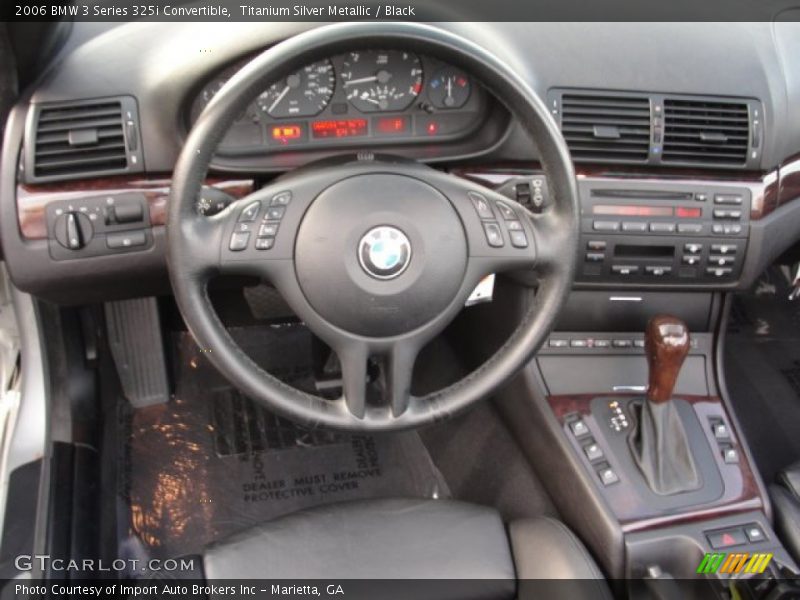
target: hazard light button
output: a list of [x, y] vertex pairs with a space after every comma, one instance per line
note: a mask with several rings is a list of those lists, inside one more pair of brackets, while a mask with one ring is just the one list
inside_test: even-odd
[[727, 530], [718, 531], [707, 533], [707, 538], [712, 548], [717, 549], [725, 548], [748, 543], [744, 531], [740, 528]]

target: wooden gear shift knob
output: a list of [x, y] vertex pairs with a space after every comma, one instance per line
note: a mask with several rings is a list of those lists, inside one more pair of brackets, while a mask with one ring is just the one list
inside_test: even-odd
[[672, 397], [675, 384], [685, 358], [689, 350], [690, 344], [688, 327], [683, 321], [675, 317], [664, 315], [659, 315], [651, 319], [647, 326], [645, 334], [645, 346], [649, 370], [649, 384], [647, 394], [647, 400], [657, 404], [668, 402]]

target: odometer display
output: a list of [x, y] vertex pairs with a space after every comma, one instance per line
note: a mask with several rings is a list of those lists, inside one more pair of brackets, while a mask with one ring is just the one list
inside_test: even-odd
[[273, 118], [281, 118], [313, 116], [317, 115], [328, 105], [334, 92], [335, 78], [332, 64], [328, 59], [311, 64], [284, 79], [274, 84], [259, 96], [258, 101], [259, 108]]
[[352, 52], [346, 55], [342, 66], [341, 81], [347, 98], [351, 105], [362, 112], [378, 112], [401, 111], [409, 107], [421, 91], [423, 72], [419, 58], [412, 53], [400, 51], [368, 51], [364, 52]]
[[341, 119], [335, 120], [315, 121], [311, 123], [312, 138], [336, 138], [357, 137], [366, 135], [368, 131], [367, 119]]

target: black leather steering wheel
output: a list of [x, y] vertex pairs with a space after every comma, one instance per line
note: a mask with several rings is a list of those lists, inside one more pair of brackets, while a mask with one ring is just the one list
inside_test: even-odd
[[[277, 413], [304, 424], [352, 431], [405, 429], [441, 420], [487, 396], [519, 370], [532, 357], [549, 332], [571, 286], [577, 257], [579, 207], [574, 173], [567, 147], [547, 108], [527, 84], [491, 53], [456, 35], [426, 25], [402, 22], [380, 23], [359, 22], [325, 26], [300, 34], [263, 52], [231, 78], [202, 113], [190, 133], [175, 168], [167, 223], [169, 271], [178, 306], [193, 336], [219, 371], [251, 398]], [[476, 184], [420, 164], [363, 154], [349, 161], [300, 169], [277, 180], [210, 218], [198, 215], [194, 206], [214, 151], [235, 118], [267, 86], [313, 62], [341, 52], [372, 47], [406, 49], [435, 56], [465, 69], [501, 100], [536, 143], [554, 201], [540, 214], [533, 214], [511, 200]], [[258, 367], [233, 341], [213, 309], [206, 290], [208, 280], [219, 274], [253, 274], [273, 284], [308, 327], [337, 352], [342, 366], [344, 394], [339, 400], [326, 400], [288, 386]], [[522, 322], [504, 345], [484, 364], [461, 381], [424, 397], [411, 396], [411, 376], [418, 351], [455, 317], [478, 282], [487, 274], [510, 270], [534, 270], [539, 276], [538, 290]], [[367, 362], [373, 356], [383, 362], [384, 402], [366, 402]], [[256, 247], [257, 231], [266, 220], [278, 225], [271, 248]]]

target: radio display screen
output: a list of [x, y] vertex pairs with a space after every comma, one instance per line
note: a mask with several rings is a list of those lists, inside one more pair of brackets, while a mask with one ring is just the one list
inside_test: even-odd
[[593, 206], [592, 211], [594, 215], [638, 217], [666, 217], [689, 218], [700, 218], [702, 215], [702, 209], [698, 207], [682, 207], [660, 206], [636, 205], [624, 205], [598, 204]]

